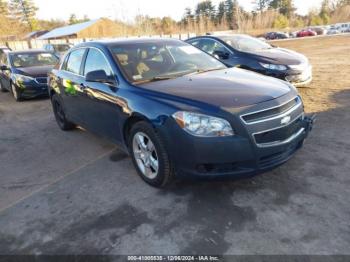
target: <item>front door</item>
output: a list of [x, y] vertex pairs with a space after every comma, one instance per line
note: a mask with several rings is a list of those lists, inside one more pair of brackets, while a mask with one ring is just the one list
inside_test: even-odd
[[95, 48], [90, 48], [86, 57], [84, 71], [84, 77], [90, 72], [100, 70], [104, 70], [109, 79], [110, 83], [91, 82], [85, 81], [83, 83], [83, 87], [84, 91], [80, 94], [80, 99], [84, 109], [83, 116], [83, 120], [87, 127], [89, 129], [116, 142], [120, 142], [121, 138], [119, 132], [119, 125], [121, 109], [123, 103], [118, 96], [118, 90], [116, 78], [107, 59], [102, 50]]

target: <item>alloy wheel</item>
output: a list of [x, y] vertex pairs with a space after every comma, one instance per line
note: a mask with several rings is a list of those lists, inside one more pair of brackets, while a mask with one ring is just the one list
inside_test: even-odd
[[16, 100], [18, 100], [18, 93], [16, 88], [15, 85], [12, 84], [11, 86], [11, 90], [13, 95]]
[[143, 175], [149, 179], [154, 179], [157, 177], [159, 169], [159, 161], [157, 152], [153, 142], [151, 140], [144, 132], [139, 132], [134, 135], [133, 140], [132, 146], [133, 152], [134, 157], [139, 168]]

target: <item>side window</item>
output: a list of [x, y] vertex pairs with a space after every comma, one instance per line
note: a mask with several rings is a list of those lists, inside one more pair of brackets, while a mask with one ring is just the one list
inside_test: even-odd
[[67, 62], [65, 68], [66, 71], [76, 74], [80, 74], [80, 69], [83, 58], [85, 53], [85, 49], [79, 49], [71, 52], [70, 54]]
[[213, 54], [215, 50], [215, 43], [217, 43], [213, 40], [209, 39], [204, 39], [200, 41], [200, 46], [201, 46], [200, 48], [204, 51], [210, 54]]
[[61, 66], [61, 70], [67, 70], [67, 64], [70, 54], [67, 54], [64, 58], [64, 59]]
[[198, 48], [200, 48], [200, 40], [198, 39], [190, 41], [189, 42], [190, 44]]
[[216, 41], [215, 40], [214, 52], [217, 51], [225, 53], [229, 53], [229, 50], [222, 44]]
[[104, 70], [109, 77], [113, 79], [113, 73], [109, 64], [104, 55], [99, 50], [92, 48], [90, 48], [88, 53], [85, 64], [84, 75], [85, 75], [90, 72], [98, 70]]
[[3, 65], [8, 65], [8, 59], [6, 54], [4, 53], [2, 54], [1, 55], [0, 60], [0, 64]]

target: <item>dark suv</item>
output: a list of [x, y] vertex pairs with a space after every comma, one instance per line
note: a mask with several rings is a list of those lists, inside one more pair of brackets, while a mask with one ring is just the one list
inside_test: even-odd
[[140, 176], [148, 183], [154, 186], [165, 186], [175, 174], [182, 175], [213, 177], [252, 175], [271, 169], [287, 161], [301, 147], [312, 126], [312, 119], [305, 116], [302, 102], [295, 88], [286, 82], [237, 68], [230, 69], [214, 58], [194, 47], [181, 41], [166, 39], [140, 39], [106, 42], [92, 42], [80, 44], [69, 51], [61, 63], [51, 73], [49, 79], [49, 90], [55, 116], [60, 128], [67, 131], [78, 125], [97, 134], [108, 138], [130, 154]]

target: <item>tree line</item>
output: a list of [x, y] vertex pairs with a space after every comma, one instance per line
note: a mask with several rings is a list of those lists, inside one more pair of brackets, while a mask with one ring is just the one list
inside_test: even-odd
[[[205, 0], [200, 2], [193, 8], [185, 8], [183, 17], [180, 21], [176, 21], [170, 17], [152, 17], [140, 14], [136, 16], [133, 23], [124, 23], [120, 21], [114, 21], [123, 27], [120, 33], [121, 36], [130, 35], [170, 34], [191, 32], [202, 33], [217, 30], [235, 30], [243, 32], [256, 32], [273, 28], [279, 29], [294, 28], [299, 28], [308, 26], [350, 21], [350, 0], [323, 0], [320, 6], [311, 10], [308, 14], [302, 16], [297, 13], [293, 0], [253, 0], [254, 8], [251, 12], [244, 10], [237, 0], [222, 0], [217, 6], [210, 0]], [[27, 33], [38, 30], [50, 30], [54, 28], [66, 25], [89, 21], [89, 17], [78, 18], [75, 14], [71, 14], [67, 21], [54, 19], [48, 20], [42, 20], [37, 18], [37, 14], [38, 8], [32, 0], [0, 0], [0, 37], [9, 36], [22, 36]]]
[[234, 30], [238, 30], [245, 31], [255, 29], [259, 29], [276, 28], [280, 29], [319, 25], [323, 25], [331, 23], [350, 21], [350, 0], [323, 0], [320, 7], [312, 9], [307, 15], [298, 15], [293, 0], [253, 0], [254, 9], [249, 12], [244, 10], [239, 4], [238, 0], [222, 0], [216, 7], [211, 0], [206, 0], [199, 3], [193, 10], [189, 8], [186, 9], [182, 22], [185, 26], [195, 28], [199, 31], [215, 29]]

